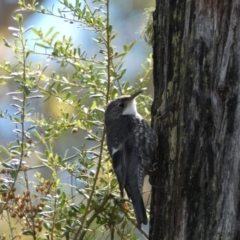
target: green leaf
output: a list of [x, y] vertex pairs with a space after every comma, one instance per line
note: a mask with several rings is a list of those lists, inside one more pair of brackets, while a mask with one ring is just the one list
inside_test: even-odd
[[58, 221], [55, 225], [55, 227], [57, 230], [61, 230], [61, 223], [59, 222]]
[[13, 166], [10, 164], [3, 162], [2, 165], [4, 168], [13, 169]]
[[11, 48], [13, 46], [4, 38], [2, 38], [4, 42], [4, 45], [7, 47]]
[[45, 9], [43, 5], [41, 5], [40, 9], [41, 7], [41, 13], [45, 13], [46, 10]]
[[35, 236], [35, 233], [31, 230], [23, 230], [22, 233], [24, 235], [28, 235]]
[[51, 27], [45, 35], [45, 37], [49, 36], [52, 32], [54, 29], [54, 27]]
[[16, 20], [17, 20], [18, 23], [21, 27], [23, 22], [23, 18], [22, 14], [17, 14], [14, 18]]
[[30, 87], [25, 86], [21, 87], [23, 88], [23, 91], [26, 96], [28, 96], [31, 92], [29, 88]]
[[34, 34], [40, 37], [43, 35], [39, 32], [41, 31], [38, 31], [36, 28], [32, 27], [32, 30]]
[[42, 48], [46, 49], [50, 49], [52, 48], [47, 45], [40, 43], [36, 43], [34, 44]]
[[117, 180], [115, 178], [113, 179], [112, 180], [110, 186], [111, 184], [111, 188], [115, 188], [117, 184]]
[[93, 101], [90, 108], [92, 112], [96, 107], [97, 105], [96, 101]]
[[1, 151], [2, 152], [8, 155], [11, 153], [8, 151], [8, 149], [1, 145], [0, 147]]

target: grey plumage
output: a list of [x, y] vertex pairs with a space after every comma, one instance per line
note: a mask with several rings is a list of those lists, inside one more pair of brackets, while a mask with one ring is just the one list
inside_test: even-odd
[[147, 224], [147, 219], [146, 212], [142, 197], [142, 190], [144, 178], [151, 167], [151, 162], [157, 142], [157, 136], [155, 132], [138, 113], [136, 107], [135, 97], [139, 95], [142, 91], [138, 91], [130, 96], [122, 96], [110, 102], [107, 107], [105, 113], [105, 120], [108, 150], [112, 159], [113, 169], [116, 174], [119, 185], [121, 197], [123, 197], [124, 188], [125, 189], [129, 198], [131, 199], [136, 217], [138, 225]]

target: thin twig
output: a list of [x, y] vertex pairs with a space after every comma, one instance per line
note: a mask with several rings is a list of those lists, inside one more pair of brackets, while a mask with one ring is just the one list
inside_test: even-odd
[[[81, 225], [78, 230], [74, 237], [75, 240], [77, 240], [79, 235], [81, 232], [84, 226], [88, 213], [90, 205], [91, 202], [94, 194], [97, 182], [98, 176], [100, 172], [101, 164], [103, 155], [104, 147], [105, 134], [106, 130], [104, 125], [102, 136], [100, 143], [100, 150], [98, 163], [96, 173], [91, 191], [87, 204], [84, 214], [82, 218]], [[107, 13], [107, 23], [106, 27], [107, 35], [107, 53], [108, 57], [107, 74], [107, 83], [106, 100], [106, 104], [108, 103], [110, 90], [111, 81], [111, 77], [110, 60], [110, 54], [111, 56], [110, 49], [110, 35], [108, 25], [109, 27], [109, 0], [106, 1]], [[83, 231], [79, 239], [83, 239], [83, 238], [86, 233], [86, 231]]]

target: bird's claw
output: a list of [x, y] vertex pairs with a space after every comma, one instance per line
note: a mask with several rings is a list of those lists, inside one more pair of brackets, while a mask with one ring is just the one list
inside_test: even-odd
[[159, 170], [159, 164], [158, 163], [154, 163], [151, 168], [149, 172], [149, 182], [153, 187], [154, 185], [154, 178], [155, 180], [157, 173], [158, 168]]

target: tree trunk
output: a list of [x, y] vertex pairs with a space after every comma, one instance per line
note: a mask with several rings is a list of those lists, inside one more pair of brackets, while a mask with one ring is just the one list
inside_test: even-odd
[[152, 178], [153, 189], [152, 194], [150, 226], [150, 240], [169, 240], [173, 239], [206, 240], [220, 239], [225, 240], [240, 239], [240, 118], [239, 91], [240, 87], [240, 0], [158, 0], [156, 4], [156, 10], [153, 17], [154, 21], [154, 44], [153, 48], [154, 66], [154, 79], [155, 95], [151, 113], [155, 116], [155, 126], [158, 133], [159, 144], [156, 156], [158, 168]]

